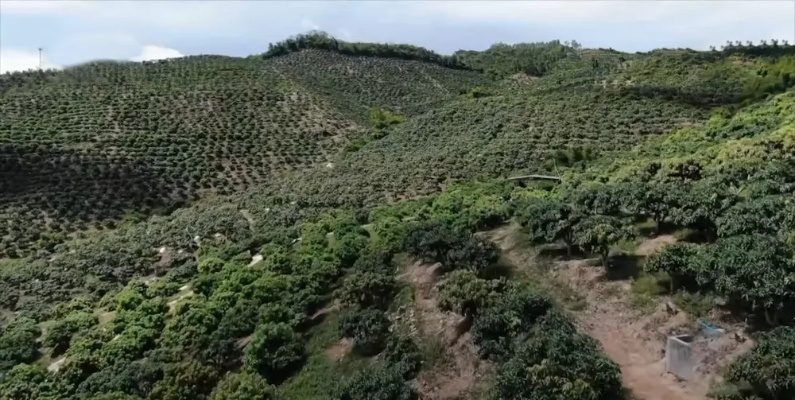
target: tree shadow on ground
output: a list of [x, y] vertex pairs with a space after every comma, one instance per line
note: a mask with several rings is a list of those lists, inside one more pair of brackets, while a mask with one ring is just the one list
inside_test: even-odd
[[606, 270], [605, 277], [608, 281], [617, 281], [633, 279], [637, 279], [640, 275], [642, 271], [642, 267], [645, 257], [632, 254], [621, 254], [610, 257], [609, 266]]
[[576, 246], [572, 246], [570, 256], [566, 247], [567, 246], [559, 245], [546, 245], [544, 246], [539, 246], [538, 251], [538, 256], [544, 258], [568, 260], [579, 259], [587, 257], [586, 253]]

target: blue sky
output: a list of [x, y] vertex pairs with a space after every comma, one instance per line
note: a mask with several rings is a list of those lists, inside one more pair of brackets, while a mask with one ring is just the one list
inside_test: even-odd
[[62, 67], [98, 59], [144, 60], [200, 54], [218, 54], [240, 56], [263, 52], [268, 44], [308, 30], [320, 29], [344, 40], [413, 43], [447, 54], [459, 49], [484, 49], [496, 42], [510, 43], [558, 39], [578, 41], [586, 47], [610, 47], [627, 51], [643, 51], [661, 47], [686, 47], [703, 49], [732, 40], [786, 39], [795, 44], [795, 1], [528, 1], [331, 1], [327, 2], [299, 1], [284, 2], [276, 1], [72, 1], [0, 0], [0, 72], [32, 68], [38, 65], [37, 47], [44, 47], [45, 67]]

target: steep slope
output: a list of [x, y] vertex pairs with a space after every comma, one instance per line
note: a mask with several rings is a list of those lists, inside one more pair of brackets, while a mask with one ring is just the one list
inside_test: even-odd
[[352, 56], [324, 50], [309, 49], [268, 59], [280, 73], [315, 93], [322, 95], [339, 109], [356, 118], [363, 119], [371, 107], [378, 107], [409, 116], [417, 115], [439, 106], [461, 92], [491, 81], [484, 75], [471, 71], [449, 68], [423, 61], [366, 56]]
[[560, 152], [574, 151], [586, 154], [591, 158], [624, 152], [647, 138], [706, 120], [713, 106], [734, 104], [742, 99], [745, 86], [753, 80], [758, 66], [752, 62], [738, 63], [742, 58], [711, 57], [702, 53], [670, 51], [641, 55], [630, 55], [599, 51], [593, 51], [585, 55], [560, 61], [558, 66], [543, 77], [534, 79], [520, 73], [490, 87], [475, 95], [461, 95], [439, 108], [431, 110], [389, 130], [384, 138], [370, 143], [355, 153], [349, 154], [331, 170], [319, 171], [304, 177], [305, 190], [292, 184], [289, 189], [295, 200], [326, 205], [372, 205], [387, 201], [432, 193], [450, 181], [480, 177], [504, 176], [513, 173], [552, 173], [570, 163]]
[[[251, 192], [186, 209], [174, 217], [209, 221], [177, 229], [154, 229], [164, 234], [140, 239], [153, 228], [133, 227], [120, 233], [130, 257], [147, 261], [102, 261], [110, 268], [99, 281], [124, 282], [132, 275], [152, 273], [152, 251], [170, 243], [188, 245], [192, 237], [227, 231], [232, 238], [246, 234], [241, 225], [271, 226], [270, 210], [279, 208], [288, 227], [300, 216], [299, 211], [333, 207], [373, 207], [388, 201], [428, 194], [455, 180], [502, 176], [516, 172], [551, 172], [599, 156], [606, 160], [651, 136], [705, 120], [711, 103], [730, 103], [739, 100], [748, 81], [754, 79], [759, 62], [739, 56], [672, 51], [633, 55], [599, 51], [560, 61], [559, 66], [537, 80], [520, 74], [483, 88], [479, 95], [452, 93], [480, 81], [457, 69], [439, 80], [450, 86], [424, 91], [425, 73], [444, 74], [441, 66], [411, 61], [337, 55], [317, 50], [306, 50], [266, 60], [208, 57], [139, 65], [94, 65], [58, 73], [5, 76], [4, 111], [12, 118], [4, 120], [3, 149], [11, 155], [4, 158], [3, 181], [4, 217], [3, 252], [12, 257], [44, 249], [41, 259], [47, 259], [68, 232], [85, 227], [75, 222], [105, 219], [108, 227], [125, 211], [140, 211], [196, 197], [211, 188], [223, 193], [256, 185]], [[352, 99], [356, 93], [368, 93], [355, 109], [380, 106], [406, 110], [432, 96], [451, 100], [384, 131], [386, 136], [326, 165], [276, 176], [277, 172], [327, 159], [343, 146], [335, 141], [364, 131], [342, 117], [330, 103], [347, 112], [344, 99]], [[92, 266], [71, 256], [56, 261], [80, 268], [62, 266], [53, 282], [90, 279]], [[111, 254], [120, 244], [101, 237], [73, 243], [78, 247], [100, 246], [86, 253]], [[294, 71], [318, 68], [328, 68], [328, 82], [338, 82], [340, 96], [321, 94], [332, 87], [317, 78], [321, 75]], [[397, 96], [383, 96], [367, 87], [382, 83], [397, 85]], [[44, 101], [65, 114], [21, 105]], [[295, 64], [300, 60], [313, 62], [336, 59], [337, 64]], [[97, 165], [78, 169], [75, 161], [96, 161]], [[57, 291], [35, 295], [59, 299], [64, 293]], [[347, 74], [348, 69], [367, 79], [361, 84]], [[78, 83], [97, 82], [94, 93]], [[373, 69], [374, 64], [385, 70], [381, 79]], [[234, 204], [228, 209], [214, 206], [226, 202]], [[37, 148], [40, 154], [17, 150]], [[245, 219], [238, 209], [251, 210]], [[18, 172], [31, 171], [24, 180]], [[124, 167], [125, 160], [139, 168]]]
[[0, 232], [0, 253], [12, 256], [29, 252], [43, 233], [52, 232], [44, 241], [57, 240], [65, 233], [92, 228], [101, 229], [114, 226], [127, 213], [149, 214], [162, 209], [167, 210], [210, 194], [228, 194], [268, 182], [276, 173], [326, 163], [350, 140], [366, 131], [357, 121], [363, 121], [370, 107], [384, 107], [404, 112], [439, 104], [463, 88], [482, 81], [480, 74], [453, 70], [420, 62], [345, 56], [310, 50], [271, 60], [205, 56], [150, 63], [95, 63], [58, 72], [14, 74], [1, 78], [0, 111], [0, 218], [8, 221]]
[[[340, 87], [338, 97], [319, 76], [292, 70], [295, 60], [338, 59], [333, 55], [298, 50], [267, 59], [238, 60], [286, 100], [256, 110], [266, 113], [304, 105], [334, 121], [327, 125], [357, 136], [366, 133], [347, 117], [361, 121], [368, 107], [382, 107], [408, 115], [406, 121], [378, 130], [363, 147], [330, 157], [333, 163], [275, 174], [248, 189], [198, 200], [187, 206], [104, 232], [84, 232], [62, 243], [31, 226], [35, 251], [25, 257], [0, 258], [0, 398], [164, 400], [178, 398], [212, 399], [243, 398], [248, 392], [296, 399], [397, 398], [473, 396], [472, 390], [483, 387], [493, 399], [625, 399], [618, 365], [604, 356], [597, 341], [583, 334], [554, 298], [561, 294], [538, 285], [538, 276], [511, 273], [494, 247], [474, 233], [511, 221], [524, 225], [523, 235], [542, 245], [560, 239], [603, 261], [605, 276], [611, 271], [611, 247], [644, 237], [636, 222], [650, 218], [662, 228], [691, 229], [702, 242], [646, 265], [650, 273], [667, 272], [696, 283], [690, 295], [718, 294], [739, 302], [749, 315], [791, 321], [786, 312], [793, 300], [793, 214], [792, 59], [766, 59], [728, 52], [661, 51], [632, 55], [600, 50], [584, 50], [555, 62], [539, 78], [520, 71], [492, 84], [467, 89], [480, 78], [453, 76], [426, 97], [422, 84], [407, 83], [384, 97], [364, 86]], [[728, 380], [739, 385], [726, 398], [791, 399], [794, 372], [789, 364], [769, 363], [791, 352], [792, 330], [781, 329], [729, 371]], [[57, 77], [74, 81], [70, 96], [82, 95], [75, 83], [95, 76], [7, 75], [2, 86], [7, 99], [28, 99], [26, 91], [44, 98], [61, 92]], [[513, 171], [560, 171], [564, 184], [526, 187], [499, 179]], [[389, 79], [359, 71], [351, 75], [398, 84], [395, 56], [387, 61], [355, 56], [338, 61], [345, 67], [386, 62]], [[227, 123], [205, 134], [241, 128], [226, 138], [230, 147], [251, 132], [241, 105]], [[179, 119], [177, 107], [164, 114], [186, 124], [197, 118], [207, 127], [216, 121], [192, 109], [191, 119]], [[194, 87], [233, 79], [212, 67]], [[119, 123], [159, 126], [130, 112]], [[337, 67], [328, 79], [358, 85]], [[421, 280], [398, 281], [401, 272], [424, 274]], [[24, 131], [8, 148], [31, 140], [29, 130]], [[317, 147], [324, 158], [342, 146]], [[5, 236], [5, 245], [16, 250], [22, 241]], [[110, 124], [101, 138], [116, 142]], [[42, 148], [66, 147], [69, 137]], [[433, 63], [416, 67], [426, 72], [441, 66]], [[23, 225], [18, 222], [9, 233], [18, 237]], [[132, 139], [150, 131], [129, 129]], [[308, 129], [293, 125], [284, 136]], [[276, 112], [273, 123], [291, 120]], [[189, 79], [192, 73], [183, 72], [173, 79]], [[455, 182], [480, 177], [486, 182]], [[167, 72], [171, 63], [155, 64]]]

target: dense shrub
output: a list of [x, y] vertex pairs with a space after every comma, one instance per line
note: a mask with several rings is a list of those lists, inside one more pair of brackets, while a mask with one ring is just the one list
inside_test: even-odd
[[440, 309], [448, 311], [453, 311], [463, 315], [473, 315], [478, 313], [485, 307], [492, 303], [498, 296], [502, 295], [501, 291], [502, 282], [498, 281], [481, 279], [477, 276], [475, 272], [468, 270], [459, 270], [448, 274], [439, 286], [438, 302]]
[[354, 400], [361, 399], [384, 400], [414, 400], [418, 398], [416, 391], [403, 378], [400, 372], [392, 368], [382, 367], [377, 367], [364, 370], [357, 373], [341, 385], [337, 392], [332, 398], [336, 400]]
[[467, 269], [482, 274], [495, 264], [499, 258], [499, 254], [497, 246], [491, 242], [478, 237], [472, 237], [461, 243], [460, 243], [448, 250], [444, 258], [443, 266], [445, 270]]
[[410, 336], [403, 334], [393, 334], [389, 336], [385, 350], [385, 358], [389, 365], [398, 370], [403, 374], [404, 378], [411, 379], [418, 373], [422, 365], [422, 356], [416, 342]]
[[239, 373], [230, 373], [220, 380], [210, 396], [209, 400], [270, 400], [278, 398], [274, 387], [268, 384], [263, 378], [258, 375], [246, 372]]
[[41, 333], [40, 329], [33, 320], [26, 318], [18, 318], [0, 331], [0, 373], [10, 369], [18, 364], [32, 362], [39, 356], [37, 339]]
[[548, 315], [552, 308], [551, 300], [530, 287], [512, 284], [497, 296], [492, 296], [493, 301], [476, 316], [472, 328], [473, 339], [478, 346], [478, 350], [481, 357], [494, 360], [503, 360], [515, 351], [516, 341], [522, 333], [529, 331], [539, 319]]
[[304, 344], [300, 337], [289, 325], [268, 323], [261, 325], [257, 328], [245, 353], [245, 365], [252, 370], [258, 372], [270, 382], [277, 382], [281, 380], [299, 366], [305, 357]]
[[405, 235], [404, 248], [411, 254], [427, 261], [438, 262], [446, 261], [446, 258], [449, 251], [458, 247], [462, 247], [468, 238], [466, 234], [451, 227], [447, 221], [441, 220], [433, 220], [412, 225]]
[[795, 350], [795, 328], [789, 327], [779, 327], [759, 337], [753, 349], [748, 353], [742, 356], [730, 366], [725, 377], [731, 382], [738, 384], [741, 388], [740, 392], [747, 398], [754, 396], [761, 399], [770, 400], [788, 399], [795, 397], [795, 358], [790, 356]]
[[66, 316], [64, 319], [58, 321], [46, 331], [42, 343], [45, 346], [53, 348], [54, 352], [59, 353], [67, 348], [71, 339], [74, 335], [87, 330], [97, 324], [97, 319], [94, 315], [84, 312], [76, 312]]
[[371, 272], [357, 272], [348, 275], [343, 282], [338, 292], [338, 298], [342, 304], [363, 308], [374, 307], [380, 309], [385, 309], [391, 301], [396, 289], [396, 281], [393, 275]]
[[374, 309], [353, 309], [344, 314], [340, 319], [338, 328], [340, 336], [353, 339], [354, 349], [362, 355], [369, 356], [380, 352], [384, 347], [389, 334], [390, 321], [382, 311]]
[[691, 287], [695, 284], [697, 274], [699, 271], [698, 264], [699, 260], [697, 256], [700, 248], [696, 245], [684, 242], [668, 245], [659, 251], [652, 254], [647, 258], [644, 265], [644, 269], [649, 272], [656, 272], [661, 271], [667, 273], [671, 279], [670, 284], [671, 293], [679, 287]]
[[195, 361], [187, 361], [173, 365], [166, 369], [163, 380], [159, 381], [148, 398], [155, 400], [207, 400], [209, 396], [219, 379], [219, 372], [215, 369]]
[[358, 272], [369, 272], [386, 275], [390, 275], [394, 273], [395, 269], [393, 262], [393, 254], [385, 251], [375, 251], [371, 252], [367, 252], [358, 258], [353, 265], [352, 270]]

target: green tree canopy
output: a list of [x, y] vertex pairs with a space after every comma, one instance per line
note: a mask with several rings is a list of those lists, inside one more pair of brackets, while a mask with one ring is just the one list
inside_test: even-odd
[[251, 370], [257, 372], [267, 380], [273, 382], [278, 382], [282, 380], [299, 366], [305, 357], [304, 344], [300, 336], [289, 325], [282, 323], [267, 323], [259, 326], [254, 333], [250, 343], [246, 349], [244, 357], [244, 365]]
[[221, 379], [211, 394], [209, 400], [273, 400], [278, 398], [274, 387], [269, 385], [260, 375], [244, 371], [239, 373], [229, 373]]

